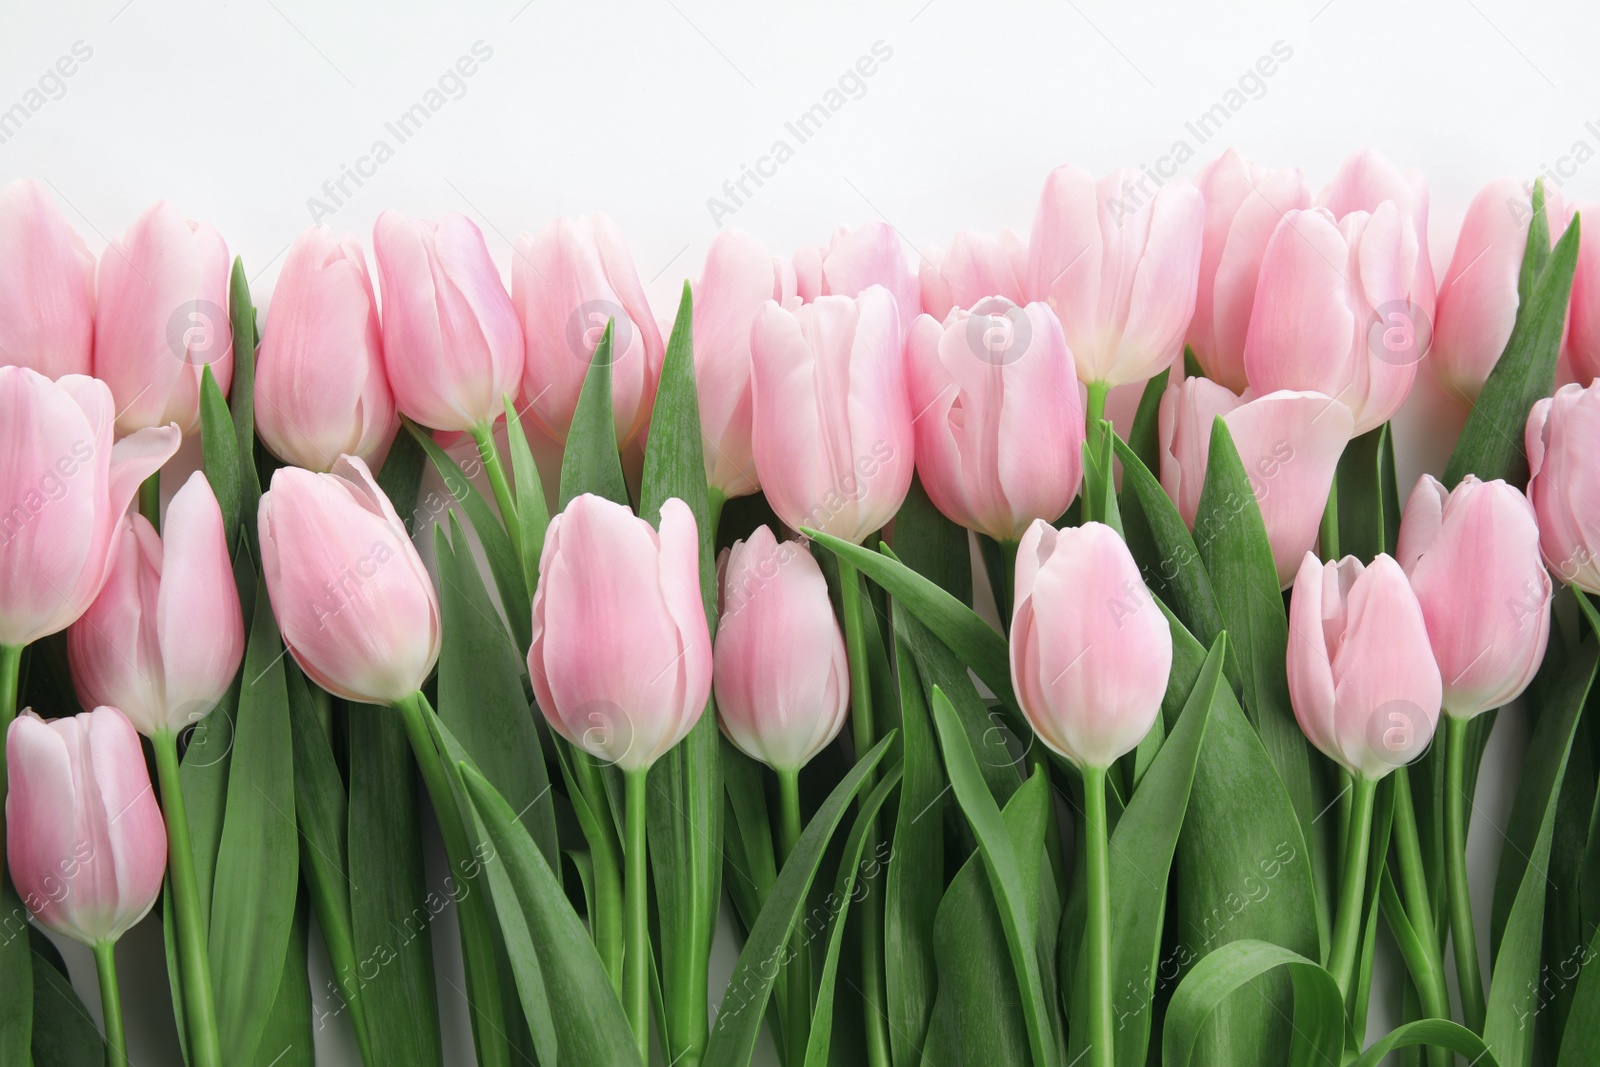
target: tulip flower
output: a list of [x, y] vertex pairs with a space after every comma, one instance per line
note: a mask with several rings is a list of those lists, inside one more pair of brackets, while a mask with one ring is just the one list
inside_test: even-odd
[[1524, 691], [1542, 662], [1550, 629], [1552, 584], [1540, 556], [1538, 519], [1522, 492], [1500, 480], [1483, 483], [1470, 474], [1451, 492], [1429, 474], [1421, 477], [1403, 512], [1396, 557], [1406, 572], [1424, 613], [1433, 652], [1443, 679], [1443, 709], [1448, 716], [1469, 718], [1509, 703]]
[[832, 608], [825, 579], [818, 564], [800, 542], [777, 542], [769, 527], [761, 526], [725, 556], [721, 588], [721, 610], [714, 657], [714, 680], [720, 724], [727, 737], [746, 754], [784, 774], [795, 774], [838, 735], [845, 721], [849, 695], [849, 677], [844, 640]]
[[307, 676], [329, 692], [358, 702], [392, 704], [418, 692], [437, 661], [441, 640], [440, 610], [434, 587], [396, 511], [359, 457], [345, 456], [326, 475], [289, 467], [278, 469], [259, 505], [259, 528], [266, 585], [285, 645]]
[[0, 188], [0, 285], [0, 365], [26, 366], [56, 380], [66, 374], [91, 375], [95, 310], [94, 259], [40, 183], [30, 180], [19, 180]]
[[898, 234], [886, 223], [875, 220], [853, 230], [840, 226], [826, 246], [808, 246], [795, 251], [794, 264], [799, 297], [805, 303], [812, 303], [822, 296], [857, 297], [875, 284], [884, 287], [894, 299], [902, 322], [908, 322], [921, 312], [919, 280], [909, 265]]
[[602, 214], [575, 220], [560, 218], [550, 222], [536, 237], [518, 236], [512, 267], [512, 297], [527, 343], [527, 359], [520, 379], [526, 415], [553, 441], [565, 443], [591, 359], [609, 321], [615, 321], [610, 365], [615, 427], [619, 448], [632, 443], [648, 424], [664, 354], [662, 339], [627, 246], [616, 226]]
[[694, 289], [694, 321], [693, 344], [701, 432], [709, 489], [725, 498], [749, 495], [759, 488], [752, 443], [751, 325], [763, 304], [769, 300], [786, 305], [796, 300], [793, 267], [769, 256], [754, 239], [740, 230], [720, 231], [708, 250], [704, 273]]
[[167, 857], [167, 836], [149, 780], [137, 734], [116, 708], [100, 707], [89, 713], [47, 722], [30, 712], [11, 723], [5, 739], [10, 791], [6, 798], [7, 852], [10, 874], [26, 907], [43, 926], [92, 948], [100, 982], [108, 1063], [126, 1064], [126, 1046], [114, 960], [114, 943], [150, 911], [160, 891]]
[[449, 212], [437, 222], [407, 219], [389, 210], [379, 216], [372, 235], [383, 300], [382, 340], [387, 379], [399, 412], [424, 426], [445, 431], [485, 431], [503, 412], [503, 397], [516, 391], [523, 369], [523, 339], [518, 319], [477, 226], [463, 215]]
[[1527, 495], [1539, 522], [1542, 555], [1551, 572], [1562, 581], [1593, 594], [1600, 594], [1600, 468], [1594, 460], [1600, 455], [1600, 380], [1583, 387], [1572, 383], [1534, 404], [1526, 427], [1525, 446], [1531, 472]]
[[919, 317], [911, 329], [906, 358], [915, 423], [917, 469], [932, 502], [951, 520], [1003, 542], [1017, 542], [1034, 519], [1054, 520], [1064, 513], [1080, 486], [1085, 423], [1072, 358], [1055, 315], [1041, 302], [1019, 307], [1001, 298], [979, 302], [979, 311], [954, 310], [942, 325], [927, 314]]
[[114, 544], [108, 581], [86, 613], [68, 629], [68, 651], [74, 683], [83, 706], [115, 705], [141, 733], [178, 732], [208, 714], [226, 693], [242, 661], [245, 642], [241, 610], [220, 508], [203, 473], [196, 471], [170, 501], [162, 536], [138, 513], [125, 519]]
[[1272, 550], [1281, 588], [1290, 585], [1302, 558], [1316, 543], [1319, 527], [1341, 454], [1350, 437], [1353, 424], [1349, 410], [1321, 393], [1282, 391], [1251, 399], [1242, 398], [1207, 378], [1191, 378], [1169, 386], [1160, 404], [1159, 427], [1162, 484], [1190, 528], [1194, 527], [1207, 470], [1213, 421], [1222, 416], [1251, 483]]
[[1040, 198], [1029, 243], [1027, 299], [1048, 302], [1060, 319], [1080, 380], [1091, 386], [1089, 416], [1099, 418], [1107, 388], [1142, 381], [1160, 372], [1179, 357], [1194, 308], [1206, 215], [1201, 193], [1186, 180], [1173, 180], [1153, 189], [1150, 177], [1130, 170], [1113, 171], [1097, 182], [1077, 166], [1063, 166], [1050, 173]]
[[770, 301], [758, 312], [752, 328], [753, 382], [753, 449], [762, 487], [776, 514], [793, 529], [812, 528], [858, 544], [893, 518], [908, 491], [914, 467], [912, 418], [902, 354], [901, 326], [893, 297], [881, 286], [872, 286], [855, 299], [826, 295], [791, 312]]
[[1419, 312], [1417, 318], [1432, 321], [1436, 301], [1435, 278], [1429, 250], [1428, 227], [1429, 192], [1424, 176], [1416, 168], [1401, 172], [1376, 152], [1366, 148], [1348, 157], [1332, 181], [1319, 192], [1316, 205], [1328, 209], [1337, 220], [1359, 211], [1374, 215], [1385, 201], [1395, 204], [1406, 226], [1414, 236], [1417, 247], [1416, 259], [1405, 279], [1409, 282], [1407, 289]]
[[922, 311], [942, 322], [953, 308], [971, 309], [986, 297], [1001, 297], [1014, 304], [1025, 304], [1024, 281], [1027, 271], [1027, 250], [1020, 237], [1008, 228], [997, 236], [965, 231], [956, 234], [947, 250], [929, 249], [923, 256], [918, 272]]
[[338, 238], [326, 227], [311, 227], [298, 236], [288, 252], [263, 331], [255, 378], [255, 424], [266, 447], [285, 462], [319, 472], [329, 470], [340, 455], [351, 454], [373, 463], [382, 458], [398, 426], [394, 402], [386, 376], [377, 305], [363, 252], [352, 234]]
[[[1600, 228], [1590, 225], [1582, 228], [1579, 237], [1579, 251], [1571, 294], [1565, 349], [1572, 373], [1580, 386], [1589, 383], [1600, 376]], [[1558, 234], [1553, 220], [1551, 226], [1552, 238]]]
[[[1244, 348], [1264, 252], [1276, 225], [1285, 212], [1310, 207], [1311, 191], [1299, 168], [1268, 170], [1230, 149], [1206, 167], [1197, 183], [1205, 202], [1205, 225], [1194, 312], [1186, 338], [1206, 376], [1239, 394], [1249, 386], [1244, 363]], [[1297, 565], [1301, 553], [1295, 553], [1293, 565]]]
[[1359, 212], [1337, 219], [1325, 209], [1288, 212], [1276, 227], [1265, 252], [1245, 347], [1245, 368], [1251, 386], [1260, 393], [1284, 390], [1316, 391], [1333, 397], [1352, 410], [1355, 436], [1379, 427], [1401, 407], [1416, 377], [1416, 364], [1431, 344], [1431, 322], [1416, 306], [1417, 297], [1408, 287], [1416, 272], [1417, 238], [1393, 203], [1385, 202], [1371, 215]]
[[94, 341], [94, 375], [109, 385], [116, 402], [118, 435], [176, 422], [186, 435], [198, 428], [200, 387], [204, 368], [209, 365], [218, 387], [225, 395], [231, 382], [233, 364], [231, 324], [228, 316], [230, 260], [224, 240], [209, 224], [184, 219], [164, 200], [149, 207], [119, 241], [113, 241], [100, 258]]

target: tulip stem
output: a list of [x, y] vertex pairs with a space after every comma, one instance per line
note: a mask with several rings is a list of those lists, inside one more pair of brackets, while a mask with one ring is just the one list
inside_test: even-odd
[[514, 497], [494, 440], [492, 427], [485, 422], [474, 426], [470, 432], [474, 440], [499, 510], [502, 522], [512, 546], [514, 557], [522, 560], [521, 541], [521, 529]]
[[1328, 968], [1336, 981], [1342, 997], [1348, 1002], [1365, 912], [1365, 894], [1371, 833], [1378, 780], [1357, 774], [1352, 781], [1353, 800], [1344, 852], [1340, 895]]
[[1114, 1063], [1110, 929], [1110, 900], [1106, 789], [1107, 769], [1085, 766], [1082, 770], [1084, 794], [1087, 909], [1084, 948], [1088, 954], [1089, 1038], [1088, 1036], [1089, 1067], [1111, 1067]]
[[103, 941], [96, 944], [93, 949], [102, 1002], [107, 1067], [127, 1067], [126, 1045], [114, 956], [114, 942]]
[[204, 925], [177, 751], [177, 734], [169, 730], [158, 730], [152, 737], [168, 841], [168, 864], [184, 1003], [183, 1007], [191, 1060], [197, 1067], [221, 1067], [221, 1054], [209, 962], [207, 934]]
[[[853, 564], [841, 557], [836, 557], [850, 677], [852, 734], [857, 760], [871, 750], [875, 738], [868, 656], [859, 573]], [[884, 921], [882, 896], [870, 892], [861, 902], [861, 952], [867, 1055], [869, 1067], [888, 1067], [891, 1061], [886, 1027], [883, 929]], [[876, 825], [867, 830], [865, 847], [870, 855], [878, 843]], [[875, 776], [870, 773], [865, 778], [863, 793], [869, 790]]]
[[159, 534], [161, 527], [160, 498], [160, 471], [158, 470], [146, 478], [141, 484], [139, 492], [139, 510]]
[[1097, 425], [1104, 417], [1105, 407], [1110, 388], [1107, 383], [1100, 381], [1088, 383], [1087, 393], [1086, 429], [1091, 445], [1097, 444], [1094, 436]]
[[[1416, 958], [1408, 960], [1424, 1014], [1428, 1018], [1449, 1019], [1449, 1004], [1442, 964], [1438, 956], [1433, 912], [1429, 898], [1407, 768], [1401, 767], [1395, 772], [1394, 787], [1395, 805], [1392, 836], [1398, 863], [1399, 879], [1405, 902], [1403, 910], [1416, 935], [1417, 949]], [[1429, 1062], [1436, 1067], [1449, 1067], [1454, 1058], [1448, 1050], [1438, 1046], [1429, 1046]]]
[[646, 786], [648, 767], [625, 771], [625, 833], [626, 837], [625, 878], [626, 945], [625, 952], [625, 1007], [642, 1063], [649, 1064], [649, 981], [651, 949], [648, 930], [647, 853], [646, 832], [648, 792]]
[[594, 888], [594, 902], [590, 920], [590, 933], [614, 992], [621, 999], [623, 992], [624, 947], [623, 940], [623, 881], [619, 853], [621, 845], [612, 831], [613, 820], [600, 767], [587, 752], [573, 745], [571, 749], [573, 773], [581, 798], [593, 813], [597, 839], [589, 841]]
[[1338, 486], [1337, 476], [1330, 486], [1327, 502], [1320, 526], [1320, 548], [1324, 562], [1335, 561], [1340, 558], [1340, 547], [1338, 509]]
[[1464, 1024], [1475, 1033], [1482, 1033], [1485, 1014], [1484, 997], [1466, 868], [1465, 786], [1464, 782], [1467, 732], [1471, 720], [1446, 714], [1444, 718], [1446, 779], [1444, 796], [1446, 879], [1450, 911], [1450, 923]]
[[[784, 1062], [791, 1067], [801, 1067], [805, 1062], [811, 1023], [811, 987], [806, 946], [801, 931], [798, 927], [792, 935], [784, 968], [786, 991], [783, 1022], [785, 1046], [789, 1050]], [[785, 863], [795, 847], [802, 832], [802, 823], [799, 793], [799, 769], [776, 769], [779, 785], [780, 805], [779, 866]]]

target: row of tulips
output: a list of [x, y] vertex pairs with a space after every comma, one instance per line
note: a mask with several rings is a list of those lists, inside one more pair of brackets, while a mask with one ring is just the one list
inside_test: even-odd
[[[748, 1064], [764, 1020], [786, 1065], [967, 1062], [1218, 1063], [1378, 1060], [1399, 1047], [1508, 1065], [1600, 1055], [1598, 896], [1550, 845], [1600, 856], [1586, 701], [1597, 645], [1570, 622], [1600, 588], [1600, 348], [1600, 243], [1543, 187], [1491, 184], [1473, 203], [1442, 285], [1429, 262], [1426, 185], [1360, 153], [1316, 196], [1298, 171], [1266, 171], [1229, 152], [1189, 184], [1059, 169], [1048, 177], [1029, 239], [963, 234], [912, 268], [893, 229], [872, 223], [781, 261], [740, 232], [720, 233], [672, 323], [657, 323], [621, 237], [607, 220], [559, 221], [516, 243], [509, 291], [471, 221], [378, 218], [375, 288], [358, 242], [313, 228], [292, 244], [259, 338], [248, 289], [215, 231], [157, 204], [95, 262], [34, 183], [0, 190], [0, 705], [7, 719], [7, 857], [16, 895], [39, 923], [95, 951], [109, 1063], [126, 1062], [112, 946], [161, 896], [174, 1003], [188, 1063], [312, 1062], [302, 884], [365, 1063], [439, 1063], [442, 1050], [430, 957], [401, 945], [372, 967], [372, 929], [410, 922], [424, 888], [413, 767], [444, 839], [479, 1063], [649, 1063]], [[1489, 722], [1533, 685], [1534, 735], [1494, 903], [1491, 980], [1485, 984], [1464, 858], [1471, 793]], [[1401, 509], [1390, 430], [1425, 357], [1472, 410], [1443, 479], [1424, 476]], [[53, 952], [6, 928], [0, 1060], [21, 1063], [65, 1039], [36, 1024]], [[1380, 925], [1398, 942], [1406, 976], [1403, 1025], [1362, 1052]], [[724, 891], [745, 943], [713, 1023], [708, 959]], [[204, 464], [161, 508], [160, 469], [198, 431]], [[1571, 940], [1596, 950], [1547, 998], [1553, 953]], [[972, 558], [983, 561], [1000, 627], [976, 615]], [[1122, 433], [1105, 415], [1116, 386], [1143, 390]], [[441, 477], [449, 518], [417, 501], [426, 464]], [[477, 445], [465, 466], [447, 451], [463, 433]]]

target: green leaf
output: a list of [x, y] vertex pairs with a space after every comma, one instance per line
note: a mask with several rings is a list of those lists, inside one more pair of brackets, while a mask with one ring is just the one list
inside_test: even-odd
[[[1447, 465], [1443, 481], [1451, 489], [1469, 473], [1485, 480], [1502, 478], [1514, 485], [1524, 485], [1529, 477], [1523, 437], [1527, 416], [1536, 401], [1552, 393], [1579, 245], [1580, 217], [1575, 214], [1518, 310], [1513, 330], [1505, 349], [1487, 379]], [[1530, 225], [1529, 247], [1534, 249], [1534, 226]]]
[[589, 363], [568, 435], [560, 475], [559, 503], [563, 509], [575, 496], [591, 493], [627, 506], [629, 498], [616, 442], [611, 382], [614, 321], [608, 321], [606, 329]]
[[507, 416], [506, 422], [508, 445], [515, 488], [516, 509], [520, 528], [519, 544], [522, 552], [522, 564], [530, 594], [537, 580], [539, 562], [549, 521], [548, 507], [541, 478], [528, 443], [524, 428], [512, 398], [508, 395], [504, 399]]
[[[31, 1039], [32, 1067], [102, 1067], [106, 1062], [107, 1053], [101, 1036], [66, 975], [45, 956], [36, 950], [31, 953], [31, 972], [33, 992], [31, 1000]], [[13, 941], [27, 951], [29, 938], [15, 937]], [[17, 1062], [26, 1062], [26, 1055]]]
[[[208, 364], [202, 368], [199, 403], [201, 423], [202, 468], [219, 505], [226, 544], [235, 545], [240, 528], [243, 493], [243, 466], [239, 446], [239, 438], [230, 412]], [[254, 525], [254, 514], [249, 517]]]
[[746, 942], [725, 992], [700, 1067], [743, 1067], [750, 1062], [765, 1009], [779, 968], [773, 967], [797, 922], [827, 846], [845, 812], [896, 738], [892, 734], [881, 739], [844, 777], [813, 816], [789, 856]]
[[381, 468], [376, 474], [377, 484], [389, 499], [405, 525], [409, 534], [416, 534], [418, 502], [421, 480], [428, 463], [428, 455], [412, 433], [396, 433]]
[[[1294, 986], [1293, 1039], [1286, 1062], [1294, 1067], [1341, 1063], [1345, 1044], [1345, 1020], [1342, 998], [1333, 977], [1318, 964], [1293, 951], [1266, 941], [1237, 940], [1214, 952], [1197, 964], [1176, 989], [1165, 1017], [1162, 1058], [1163, 1067], [1188, 1067], [1194, 1060], [1201, 1030], [1215, 1009], [1236, 992], [1249, 986], [1254, 980], [1283, 966], [1289, 969]], [[1258, 1062], [1253, 1059], [1239, 1059], [1232, 1062]]]
[[235, 256], [230, 277], [229, 311], [231, 330], [233, 363], [229, 402], [235, 434], [238, 461], [240, 515], [254, 558], [261, 558], [256, 518], [261, 490], [255, 459], [255, 441], [254, 392], [256, 347], [259, 339], [256, 327], [256, 315], [241, 258]]
[[281, 642], [267, 594], [258, 587], [231, 755], [225, 816], [216, 864], [209, 933], [209, 951], [223, 1058], [232, 1063], [252, 1063], [278, 990], [295, 912], [298, 883], [298, 835], [295, 817], [293, 742]]
[[21, 935], [28, 924], [27, 912], [8, 877], [0, 877], [0, 906], [3, 910], [4, 929], [0, 933], [0, 1060], [26, 1064], [35, 1009], [34, 998], [40, 994], [34, 988], [34, 976], [28, 938]]
[[[1161, 401], [1168, 385], [1170, 370], [1164, 371], [1148, 380], [1142, 393], [1130, 431], [1127, 446], [1148, 471], [1158, 471], [1160, 467], [1159, 416]], [[1120, 457], [1122, 448], [1116, 448]]]
[[255, 1056], [256, 1067], [316, 1067], [308, 967], [309, 910], [303, 901], [296, 909], [285, 958], [281, 967], [280, 983]]
[[919, 479], [914, 476], [905, 500], [895, 517], [894, 532], [894, 553], [907, 567], [929, 579], [961, 603], [970, 604], [973, 598], [972, 569], [968, 531], [947, 518], [934, 507]]
[[1379, 553], [1392, 553], [1398, 532], [1400, 515], [1392, 433], [1389, 422], [1350, 441], [1340, 458], [1336, 476], [1340, 551], [1345, 555], [1352, 555], [1368, 563]]
[[1471, 1067], [1499, 1067], [1500, 1062], [1483, 1040], [1461, 1025], [1448, 1020], [1426, 1019], [1403, 1024], [1372, 1045], [1351, 1067], [1379, 1067], [1390, 1053], [1396, 1050], [1424, 1046], [1439, 1046], [1468, 1057]]
[[1551, 246], [1546, 194], [1543, 179], [1539, 178], [1535, 180], [1530, 202], [1531, 213], [1518, 280], [1519, 307], [1525, 305], [1531, 297], [1535, 283], [1551, 258]]
[[[1594, 1023], [1600, 1016], [1600, 928], [1596, 928], [1584, 953], [1584, 961], [1579, 971], [1568, 1020], [1560, 1043], [1557, 1067], [1589, 1067], [1600, 1062], [1600, 1027]], [[1566, 959], [1556, 963], [1558, 977], [1564, 981], [1570, 980], [1565, 971]]]

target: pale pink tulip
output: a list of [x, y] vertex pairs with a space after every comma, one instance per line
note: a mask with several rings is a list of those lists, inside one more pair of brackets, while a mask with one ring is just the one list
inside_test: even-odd
[[94, 259], [39, 181], [19, 180], [0, 188], [0, 304], [0, 365], [27, 366], [55, 380], [67, 374], [91, 375], [95, 310]]
[[0, 645], [19, 647], [66, 628], [90, 606], [106, 580], [117, 528], [139, 485], [176, 451], [182, 439], [177, 425], [138, 431], [113, 444], [114, 405], [110, 389], [102, 381], [70, 374], [55, 382], [26, 367], [0, 367], [0, 423], [5, 435], [0, 460]]
[[1421, 606], [1398, 562], [1381, 553], [1366, 567], [1353, 556], [1324, 564], [1308, 552], [1295, 579], [1290, 609], [1287, 676], [1293, 710], [1304, 733], [1321, 752], [1350, 773], [1374, 780], [1420, 756], [1432, 738], [1441, 708], [1442, 686]]
[[284, 462], [316, 471], [328, 471], [340, 455], [350, 454], [375, 463], [382, 458], [399, 424], [386, 375], [378, 310], [363, 251], [352, 234], [337, 238], [327, 227], [312, 227], [302, 232], [290, 248], [276, 286], [262, 335], [255, 377], [256, 426], [265, 445]]
[[998, 237], [983, 233], [963, 231], [956, 234], [947, 250], [931, 249], [924, 253], [918, 270], [922, 311], [942, 322], [953, 308], [970, 310], [986, 297], [1000, 297], [1014, 304], [1025, 304], [1023, 280], [1027, 271], [1027, 249], [1019, 236], [1009, 229], [1003, 229]]
[[915, 428], [917, 466], [924, 487], [939, 510], [957, 523], [1001, 541], [1016, 542], [1035, 519], [1056, 520], [1067, 508], [1081, 484], [1084, 417], [1074, 365], [1055, 315], [1041, 302], [1019, 307], [1000, 297], [980, 301], [980, 312], [953, 311], [943, 325], [924, 314], [912, 326], [906, 356]]
[[1600, 596], [1600, 463], [1600, 379], [1584, 387], [1572, 383], [1563, 387], [1551, 398], [1540, 399], [1532, 408], [1524, 435], [1530, 470], [1527, 495], [1538, 519], [1543, 557], [1555, 578]]
[[109, 385], [116, 402], [118, 435], [176, 422], [186, 435], [199, 426], [199, 393], [204, 366], [209, 365], [220, 391], [226, 394], [232, 379], [233, 362], [229, 299], [230, 259], [224, 240], [209, 224], [183, 218], [164, 200], [146, 210], [120, 241], [113, 241], [100, 258], [94, 344], [94, 375]]
[[797, 250], [793, 258], [799, 298], [809, 304], [824, 295], [856, 297], [875, 284], [884, 287], [895, 300], [902, 322], [910, 322], [921, 310], [919, 281], [909, 264], [898, 233], [885, 222], [876, 221], [867, 223], [854, 230], [840, 226], [826, 246], [807, 246]]
[[407, 219], [389, 210], [378, 216], [373, 237], [382, 298], [382, 344], [388, 382], [398, 411], [431, 430], [466, 431], [491, 424], [504, 412], [503, 396], [517, 392], [524, 361], [523, 335], [514, 309], [477, 226], [462, 214], [448, 213], [435, 222]]
[[88, 713], [46, 722], [30, 711], [13, 720], [7, 733], [8, 795], [6, 799], [7, 849], [11, 878], [27, 909], [48, 929], [90, 946], [116, 941], [151, 910], [161, 888], [167, 859], [167, 838], [162, 816], [152, 789], [137, 732], [116, 708], [100, 707]]
[[592, 755], [631, 771], [647, 768], [686, 736], [703, 712], [713, 681], [713, 659], [699, 579], [699, 541], [694, 515], [682, 501], [672, 497], [661, 507], [659, 531], [621, 505], [584, 493], [550, 523], [539, 566], [540, 578], [532, 605], [532, 641], [527, 663], [537, 702], [554, 731]]
[[441, 616], [435, 589], [396, 511], [359, 457], [344, 456], [325, 475], [287, 466], [278, 470], [259, 504], [259, 526], [263, 570], [271, 603], [285, 644], [307, 676], [333, 694], [364, 703], [391, 704], [418, 692], [437, 661], [441, 642]]
[[[1578, 259], [1571, 294], [1565, 350], [1571, 370], [1578, 384], [1586, 385], [1600, 376], [1600, 226], [1589, 223], [1580, 228]], [[1551, 219], [1552, 237], [1557, 236], [1553, 215]], [[1600, 218], [1600, 213], [1589, 211], [1590, 218]]]
[[1414, 235], [1417, 247], [1416, 259], [1408, 278], [1407, 290], [1420, 311], [1419, 318], [1432, 320], [1435, 310], [1436, 286], [1428, 239], [1429, 192], [1425, 177], [1419, 170], [1411, 169], [1401, 172], [1383, 157], [1370, 149], [1364, 149], [1348, 157], [1332, 181], [1319, 192], [1316, 205], [1328, 209], [1337, 220], [1358, 211], [1373, 215], [1385, 201], [1395, 204], [1406, 226]]

